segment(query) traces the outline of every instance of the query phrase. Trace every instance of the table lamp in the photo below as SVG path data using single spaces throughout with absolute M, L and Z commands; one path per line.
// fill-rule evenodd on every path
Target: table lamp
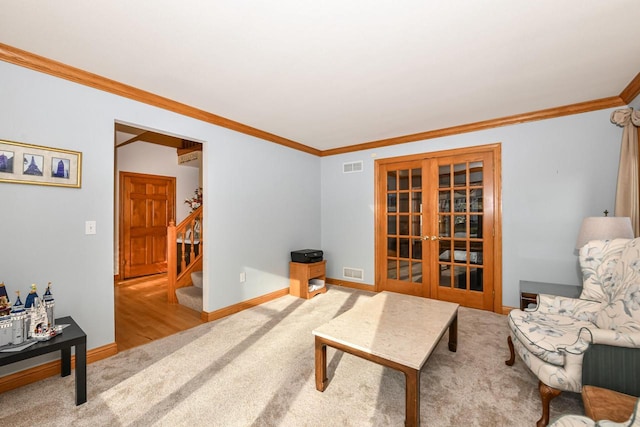
M 588 217 L 583 220 L 577 240 L 576 249 L 580 249 L 588 242 L 592 240 L 609 240 L 617 238 L 626 238 L 633 239 L 634 237 L 631 221 L 629 217 L 608 217 L 605 210 L 605 216 L 601 217 Z

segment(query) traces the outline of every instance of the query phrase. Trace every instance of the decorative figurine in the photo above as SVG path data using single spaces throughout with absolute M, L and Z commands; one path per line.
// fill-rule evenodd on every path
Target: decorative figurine
M 23 306 L 19 291 L 13 307 L 10 303 L 4 283 L 0 283 L 0 347 L 5 351 L 19 351 L 39 341 L 49 340 L 62 332 L 63 327 L 55 325 L 54 309 L 55 303 L 51 290 L 51 282 L 49 282 L 43 298 L 39 298 L 35 284 L 31 284 L 31 288 Z

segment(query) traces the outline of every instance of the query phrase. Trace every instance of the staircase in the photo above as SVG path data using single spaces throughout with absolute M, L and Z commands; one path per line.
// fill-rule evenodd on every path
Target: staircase
M 202 271 L 195 271 L 191 273 L 192 286 L 181 287 L 175 290 L 175 294 L 177 298 L 178 303 L 197 311 L 202 311 L 203 307 L 202 280 Z
M 167 273 L 168 283 L 168 293 L 167 298 L 170 303 L 179 303 L 200 312 L 203 308 L 202 301 L 202 258 L 203 246 L 202 231 L 203 227 L 202 206 L 191 214 L 177 226 L 171 221 L 167 230 L 168 242 L 168 250 L 167 257 L 168 269 Z

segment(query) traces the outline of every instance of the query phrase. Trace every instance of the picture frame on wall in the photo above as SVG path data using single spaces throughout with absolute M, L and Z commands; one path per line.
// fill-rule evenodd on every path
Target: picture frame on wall
M 81 152 L 22 143 L 0 140 L 0 183 L 14 183 L 81 188 L 82 153 Z

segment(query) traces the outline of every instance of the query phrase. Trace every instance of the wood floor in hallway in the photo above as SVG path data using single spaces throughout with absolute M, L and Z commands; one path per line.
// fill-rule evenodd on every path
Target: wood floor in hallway
M 115 283 L 115 324 L 116 342 L 119 352 L 131 348 L 186 330 L 203 323 L 199 312 L 178 304 L 172 304 L 167 301 L 167 281 L 166 274 L 162 274 L 118 282 Z

